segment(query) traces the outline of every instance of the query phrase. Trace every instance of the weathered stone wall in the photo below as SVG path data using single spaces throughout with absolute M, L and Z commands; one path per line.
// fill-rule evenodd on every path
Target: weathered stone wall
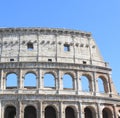
M 55 112 L 56 118 L 68 118 L 66 114 L 68 112 L 76 118 L 87 118 L 87 113 L 91 114 L 90 118 L 103 118 L 103 114 L 106 113 L 108 118 L 117 118 L 120 113 L 120 98 L 115 89 L 111 76 L 111 70 L 108 66 L 106 62 L 104 62 L 94 41 L 90 33 L 69 30 L 59 29 L 28 28 L 7 28 L 5 29 L 0 29 L 0 118 L 4 118 L 13 117 L 9 114 L 15 114 L 16 118 L 28 118 L 26 111 L 28 111 L 32 118 L 45 118 L 47 109 L 51 109 Z M 24 86 L 25 76 L 28 73 L 33 73 L 36 77 L 36 86 L 32 87 L 28 87 Z M 44 87 L 44 75 L 47 73 L 54 75 L 55 87 Z M 17 86 L 13 87 L 7 87 L 8 75 L 12 73 L 16 74 L 17 78 Z M 64 83 L 64 78 L 62 77 L 66 74 L 70 75 L 72 79 L 72 88 L 64 88 L 63 81 Z M 82 81 L 81 76 L 86 76 L 88 79 L 89 87 L 89 91 L 82 91 Z M 104 93 L 100 93 L 98 85 L 98 79 L 99 77 L 103 79 Z M 73 114 L 69 111 L 72 110 Z M 32 110 L 34 114 L 30 112 Z
M 102 66 L 106 66 L 106 65 L 101 56 L 99 53 L 99 51 L 90 33 L 83 32 L 77 31 L 66 30 L 58 29 L 32 29 L 22 28 L 20 29 L 0 29 L 0 46 L 1 62 L 9 62 L 11 58 L 12 59 L 15 59 L 13 60 L 18 62 L 18 61 L 22 62 L 27 61 L 48 61 L 48 59 L 52 60 L 52 62 L 77 63 L 83 64 L 83 61 L 88 64 L 90 64 Z M 28 50 L 27 45 L 28 43 L 32 43 L 34 49 L 32 50 Z M 70 46 L 69 47 L 69 51 L 64 51 L 64 45 Z

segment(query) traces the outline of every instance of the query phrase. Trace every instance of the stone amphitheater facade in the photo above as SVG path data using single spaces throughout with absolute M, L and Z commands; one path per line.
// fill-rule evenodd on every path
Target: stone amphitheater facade
M 120 118 L 120 97 L 117 93 L 114 86 L 111 76 L 111 69 L 108 64 L 104 61 L 94 40 L 91 33 L 74 30 L 59 29 L 45 28 L 0 28 L 0 118 Z M 100 80 L 104 91 L 100 92 L 100 88 L 99 82 Z M 83 84 L 84 79 L 89 83 Z

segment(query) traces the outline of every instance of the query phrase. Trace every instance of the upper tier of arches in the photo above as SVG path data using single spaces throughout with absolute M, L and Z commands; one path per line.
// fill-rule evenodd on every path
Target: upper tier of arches
M 8 72 L 8 71 L 3 73 L 3 71 L 1 71 L 1 76 L 2 74 L 0 81 L 1 84 L 0 85 L 1 90 L 20 90 L 18 89 L 25 90 L 35 90 L 39 89 L 44 90 L 61 91 L 68 91 L 68 90 L 72 92 L 74 91 L 76 93 L 82 92 L 91 93 L 102 93 L 110 95 L 108 94 L 114 93 L 114 90 L 110 89 L 112 88 L 112 85 L 110 83 L 112 82 L 110 77 L 109 74 L 104 74 L 88 72 L 76 71 L 78 72 L 70 71 L 66 71 L 46 70 L 42 69 L 38 70 L 34 69 L 33 70 L 27 69 L 29 70 L 24 69 L 23 71 L 12 70 Z

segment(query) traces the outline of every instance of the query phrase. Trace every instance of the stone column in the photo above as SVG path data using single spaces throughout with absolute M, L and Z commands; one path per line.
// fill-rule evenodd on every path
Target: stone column
M 59 90 L 59 80 L 58 76 L 56 77 L 55 78 L 55 88 L 58 93 Z
M 63 83 L 62 76 L 63 76 L 61 71 L 59 71 L 59 79 L 58 77 L 59 81 L 59 90 L 63 90 Z
M 82 103 L 79 103 L 78 107 L 79 109 L 79 118 L 84 118 L 84 109 L 82 109 Z
M 0 89 L 3 90 L 3 80 L 4 78 L 3 74 L 3 70 L 1 70 L 1 74 L 0 85 Z
M 77 94 L 79 94 L 80 87 L 80 83 L 78 71 L 76 73 L 76 78 L 77 86 L 76 84 L 77 88 Z
M 23 110 L 21 101 L 18 100 L 18 108 L 16 109 L 17 111 L 16 110 L 17 114 L 16 112 L 17 116 L 16 114 L 17 117 L 15 118 L 23 118 L 24 117 L 24 113 L 23 115 L 24 111 Z
M 39 89 L 43 89 L 43 87 L 44 75 L 42 74 L 42 70 L 39 70 L 39 76 L 38 74 L 40 81 L 40 85 Z
M 98 91 L 98 81 L 96 77 L 96 72 L 93 72 L 93 81 L 94 85 L 93 83 L 94 87 L 94 89 L 93 90 L 95 96 Z
M 22 74 L 22 70 L 20 68 L 19 72 L 18 85 L 19 92 L 21 92 L 21 89 L 22 91 L 24 84 L 23 86 L 24 78 Z
M 100 105 L 100 103 L 98 103 L 97 106 L 97 110 L 98 118 L 102 118 L 102 111 Z
M 81 78 L 82 74 L 81 73 L 78 75 L 79 77 L 78 76 L 79 80 L 79 89 L 81 93 L 82 91 L 82 83 Z
M 118 118 L 118 113 L 117 112 L 116 105 L 113 105 L 113 114 L 114 118 Z
M 39 114 L 39 118 L 44 118 L 44 115 L 42 107 L 42 101 L 40 101 L 39 104 L 39 109 L 40 107 Z
M 73 88 L 77 93 L 77 78 L 73 78 L 73 85 L 74 83 Z
M 80 118 L 85 118 L 84 106 L 83 108 L 82 106 L 82 102 L 81 104 L 81 113 Z
M 2 118 L 2 112 L 1 103 L 1 99 L 0 101 L 0 118 Z
M 37 89 L 40 89 L 40 69 L 37 69 L 37 78 L 36 76 L 37 84 L 36 82 L 37 86 L 36 84 Z
M 1 118 L 4 118 L 4 114 L 5 110 L 4 106 L 1 106 L 0 104 L 1 108 Z
M 63 107 L 63 102 L 60 102 L 59 113 L 59 118 L 65 118 L 65 109 Z

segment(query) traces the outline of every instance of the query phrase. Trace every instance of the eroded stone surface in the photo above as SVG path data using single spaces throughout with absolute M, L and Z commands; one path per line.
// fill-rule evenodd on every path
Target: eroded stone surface
M 120 113 L 120 98 L 116 91 L 112 81 L 111 74 L 111 69 L 108 65 L 103 59 L 95 42 L 90 33 L 73 30 L 60 29 L 40 28 L 1 28 L 0 31 L 0 88 L 0 118 L 14 118 L 12 117 L 21 118 L 29 118 L 27 117 L 36 118 L 72 118 L 88 118 L 88 113 L 90 118 L 117 118 Z M 24 86 L 25 77 L 27 73 L 33 73 L 36 78 L 36 86 Z M 44 76 L 46 73 L 54 75 L 54 86 L 45 87 Z M 12 73 L 16 74 L 17 78 L 17 86 L 7 86 L 8 75 Z M 72 88 L 64 88 L 64 75 L 66 74 L 70 75 L 72 79 Z M 82 80 L 81 76 L 87 77 L 89 85 L 88 91 L 83 91 L 82 86 Z M 100 93 L 98 83 L 98 78 L 102 78 L 104 89 L 104 93 Z M 51 110 L 52 112 L 51 116 L 49 115 Z

